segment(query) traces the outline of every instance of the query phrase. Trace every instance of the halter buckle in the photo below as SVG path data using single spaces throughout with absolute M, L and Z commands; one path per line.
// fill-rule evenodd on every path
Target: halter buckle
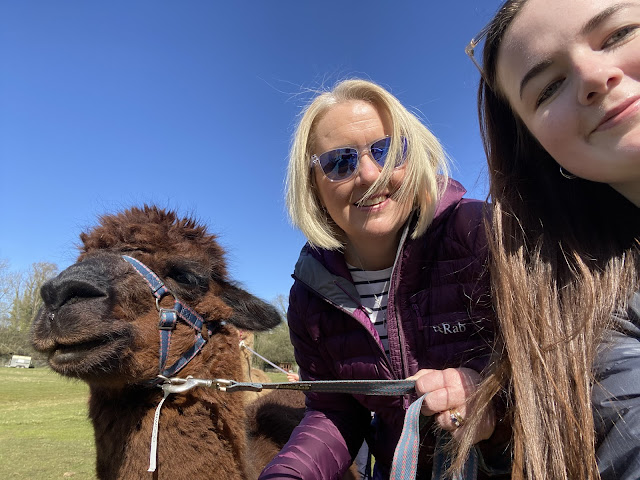
M 164 330 L 171 331 L 175 329 L 177 325 L 178 319 L 178 314 L 175 309 L 171 309 L 159 308 L 159 316 L 160 318 L 158 326 L 159 330 Z

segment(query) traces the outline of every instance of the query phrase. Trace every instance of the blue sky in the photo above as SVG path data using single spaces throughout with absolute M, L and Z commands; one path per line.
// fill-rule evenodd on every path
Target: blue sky
M 487 189 L 485 160 L 478 133 L 476 106 L 477 71 L 464 53 L 464 46 L 495 12 L 500 0 L 459 0 L 455 2 L 354 0 L 304 1 L 125 0 L 82 1 L 78 0 L 0 1 L 0 255 L 14 271 L 26 270 L 34 262 L 53 262 L 63 269 L 75 261 L 79 233 L 94 225 L 99 215 L 150 202 L 197 218 L 221 238 L 232 276 L 253 293 L 269 301 L 289 291 L 293 267 L 305 238 L 289 224 L 283 198 L 288 149 L 300 110 L 310 99 L 313 91 L 351 77 L 371 79 L 391 91 L 435 133 L 456 164 L 452 174 L 466 186 L 470 197 L 485 198 Z

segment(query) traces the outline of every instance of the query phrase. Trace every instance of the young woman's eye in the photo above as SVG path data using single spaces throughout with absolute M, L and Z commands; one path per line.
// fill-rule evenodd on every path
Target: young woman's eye
M 622 28 L 613 33 L 604 43 L 602 48 L 607 48 L 615 45 L 627 39 L 631 34 L 635 33 L 638 29 L 638 25 L 631 25 Z
M 544 102 L 552 96 L 557 90 L 560 86 L 562 82 L 561 80 L 556 80 L 545 87 L 540 94 L 536 100 L 536 107 L 540 106 Z

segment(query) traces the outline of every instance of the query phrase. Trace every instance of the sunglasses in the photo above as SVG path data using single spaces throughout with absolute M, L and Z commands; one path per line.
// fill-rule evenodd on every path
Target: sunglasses
M 481 50 L 485 49 L 484 48 L 484 42 L 488 33 L 490 28 L 490 24 L 488 24 L 472 39 L 465 48 L 465 52 L 470 59 L 484 78 L 484 69 L 481 63 L 481 59 L 476 57 L 475 52 L 477 47 L 481 46 Z
M 376 162 L 380 169 L 384 167 L 385 163 L 391 144 L 391 137 L 388 136 L 373 142 L 361 149 L 350 147 L 344 147 L 328 151 L 319 155 L 311 155 L 311 169 L 316 164 L 318 164 L 327 178 L 333 182 L 339 182 L 347 180 L 353 176 L 358 168 L 360 158 L 364 153 L 368 152 L 371 158 Z M 395 168 L 399 168 L 404 164 L 406 157 L 407 143 L 405 138 L 403 138 L 403 149 L 402 156 L 396 160 Z

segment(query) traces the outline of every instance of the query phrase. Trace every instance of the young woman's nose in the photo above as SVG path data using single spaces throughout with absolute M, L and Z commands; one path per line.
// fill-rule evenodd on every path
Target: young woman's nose
M 585 106 L 595 101 L 619 84 L 624 75 L 621 69 L 611 63 L 611 60 L 605 57 L 599 52 L 591 52 L 580 56 L 575 62 L 575 69 L 578 80 L 578 101 Z

